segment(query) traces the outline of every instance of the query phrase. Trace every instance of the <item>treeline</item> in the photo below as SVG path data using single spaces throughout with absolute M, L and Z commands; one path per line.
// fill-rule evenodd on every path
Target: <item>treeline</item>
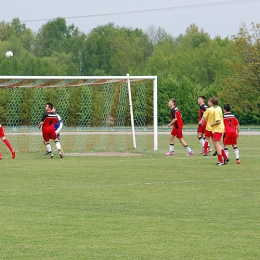
M 182 112 L 185 123 L 197 123 L 198 108 L 197 99 L 199 95 L 203 95 L 207 98 L 214 96 L 219 96 L 222 105 L 226 102 L 230 103 L 242 124 L 255 124 L 260 123 L 260 29 L 258 24 L 253 24 L 249 31 L 244 24 L 240 29 L 238 33 L 230 38 L 216 37 L 212 40 L 209 35 L 194 24 L 189 26 L 184 33 L 174 38 L 163 29 L 151 26 L 146 32 L 140 29 L 127 28 L 116 26 L 112 23 L 95 28 L 87 34 L 81 31 L 73 25 L 67 25 L 65 18 L 58 18 L 48 22 L 41 27 L 38 32 L 34 32 L 17 18 L 8 23 L 0 21 L 0 71 L 0 75 L 30 75 L 34 76 L 71 75 L 97 76 L 110 75 L 116 76 L 129 74 L 134 75 L 158 75 L 158 121 L 160 125 L 169 122 L 169 109 L 167 105 L 169 98 L 173 97 L 178 100 L 178 106 Z M 4 54 L 8 50 L 12 50 L 15 56 L 11 59 L 7 59 Z M 0 111 L 4 110 L 3 98 L 0 98 Z

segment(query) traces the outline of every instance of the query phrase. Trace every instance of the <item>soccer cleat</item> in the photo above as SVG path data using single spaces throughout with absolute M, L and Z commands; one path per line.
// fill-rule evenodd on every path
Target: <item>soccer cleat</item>
M 228 164 L 229 160 L 229 158 L 225 159 L 224 160 L 224 164 Z
M 201 150 L 200 154 L 204 154 L 204 149 L 202 149 L 202 152 Z
M 171 151 L 164 154 L 167 156 L 173 156 L 174 154 L 175 153 Z
M 52 152 L 49 152 L 51 160 L 54 156 Z
M 15 151 L 13 149 L 12 154 L 12 158 L 15 159 L 16 155 Z
M 241 164 L 241 162 L 238 158 L 236 161 L 236 164 Z
M 213 154 L 213 156 L 216 156 L 217 155 L 217 151 L 216 150 Z
M 216 163 L 216 166 L 223 166 L 225 164 L 223 163 L 220 162 Z
M 44 154 L 44 155 L 48 155 L 49 153 L 47 150 Z
M 0 152 L 0 160 L 2 160 L 2 154 Z
M 64 155 L 60 150 L 59 153 L 60 158 L 63 158 Z
M 188 153 L 187 156 L 190 156 L 194 154 L 194 152 L 192 151 Z
M 209 148 L 207 150 L 208 154 L 210 152 L 212 152 L 212 150 L 213 149 Z

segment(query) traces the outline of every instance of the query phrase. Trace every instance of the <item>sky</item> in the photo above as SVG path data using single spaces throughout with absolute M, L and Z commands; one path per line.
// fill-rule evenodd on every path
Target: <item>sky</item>
M 116 26 L 130 28 L 138 28 L 146 31 L 152 26 L 157 29 L 160 27 L 173 37 L 177 37 L 181 34 L 185 34 L 186 29 L 193 23 L 200 29 L 209 34 L 212 39 L 218 36 L 223 38 L 232 36 L 237 34 L 243 22 L 249 30 L 252 28 L 251 23 L 260 23 L 260 0 L 178 0 L 93 0 L 67 0 L 63 1 L 59 0 L 5 0 L 1 2 L 0 15 L 0 22 L 11 22 L 13 18 L 18 17 L 22 23 L 26 24 L 26 27 L 36 32 L 45 24 L 49 21 L 61 17 L 65 18 L 68 26 L 74 24 L 82 32 L 87 34 L 94 28 L 113 22 Z

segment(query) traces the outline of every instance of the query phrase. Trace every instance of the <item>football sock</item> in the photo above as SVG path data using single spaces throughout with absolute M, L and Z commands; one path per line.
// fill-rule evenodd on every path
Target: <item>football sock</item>
M 229 157 L 229 152 L 228 148 L 224 148 L 225 154 L 226 152 L 227 157 Z
M 239 151 L 238 147 L 235 147 L 234 150 L 234 152 L 236 159 L 239 159 Z
M 170 144 L 170 152 L 174 152 L 174 144 Z
M 228 158 L 223 148 L 221 151 L 221 153 L 225 160 L 226 159 Z
M 45 143 L 47 144 L 45 145 L 48 152 L 51 153 L 52 152 L 51 145 L 49 143 Z
M 223 163 L 222 157 L 223 156 L 218 154 L 218 161 L 221 163 Z
M 13 149 L 9 141 L 7 140 L 9 139 L 4 139 L 3 141 L 12 153 Z
M 59 141 L 55 141 L 55 144 L 58 151 L 61 149 L 60 142 Z
M 207 150 L 209 145 L 210 144 L 206 141 L 204 145 L 204 154 L 207 154 Z
M 198 139 L 199 141 L 202 146 L 203 147 L 204 147 L 205 141 L 202 137 L 199 137 Z
M 188 145 L 184 147 L 187 151 L 189 154 L 191 151 L 191 149 Z

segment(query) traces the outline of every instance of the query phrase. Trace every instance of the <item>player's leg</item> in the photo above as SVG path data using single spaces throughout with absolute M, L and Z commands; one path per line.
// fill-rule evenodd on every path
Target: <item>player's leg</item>
M 63 158 L 64 154 L 63 156 L 63 151 L 62 151 L 60 143 L 57 137 L 55 140 L 54 138 L 55 145 L 58 151 L 60 158 Z
M 203 127 L 200 125 L 198 125 L 197 132 L 197 136 L 198 140 L 202 147 L 202 151 L 201 154 L 205 153 L 204 152 L 204 147 L 205 141 L 203 131 Z
M 190 156 L 194 154 L 190 147 L 189 146 L 185 141 L 183 138 L 182 130 L 179 130 L 177 134 L 177 137 L 179 141 L 183 146 L 186 150 L 188 152 L 187 155 Z
M 239 156 L 239 150 L 237 146 L 237 144 L 234 144 L 232 145 L 236 160 L 237 165 L 238 164 L 241 164 L 240 157 L 239 159 L 240 154 Z
M 173 130 L 169 136 L 169 143 L 170 141 L 169 148 L 169 152 L 165 153 L 166 156 L 173 156 L 174 154 L 174 135 Z
M 229 160 L 225 152 L 224 151 L 223 147 L 221 146 L 220 141 L 222 137 L 222 133 L 215 132 L 214 134 L 213 132 L 213 141 L 215 148 L 216 148 L 218 157 L 218 161 L 217 165 L 220 165 L 218 166 L 225 164 L 227 164 Z M 224 164 L 223 162 L 223 158 L 221 157 L 224 157 Z
M 13 160 L 16 156 L 15 150 L 13 148 L 9 141 L 5 136 L 4 130 L 2 126 L 0 124 L 0 137 L 5 144 L 9 149 L 11 152 Z
M 50 154 L 50 158 L 53 158 L 54 156 L 52 152 L 52 148 L 49 142 L 50 138 L 49 132 L 47 132 L 43 130 L 42 134 L 43 136 L 43 141 L 44 139 L 46 149 L 48 153 L 49 156 Z

